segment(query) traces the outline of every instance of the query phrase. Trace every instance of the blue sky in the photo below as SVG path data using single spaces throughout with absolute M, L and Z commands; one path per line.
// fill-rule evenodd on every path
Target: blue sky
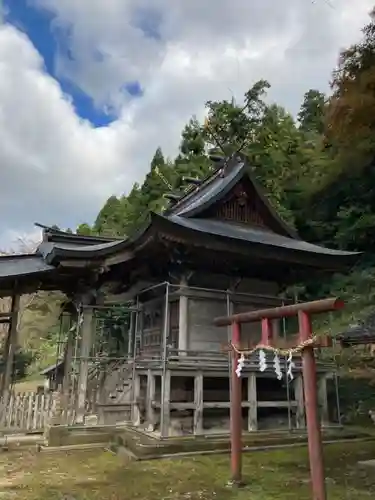
M 69 33 L 65 30 L 58 28 L 51 13 L 43 9 L 37 8 L 32 4 L 32 0 L 3 0 L 4 10 L 4 20 L 13 25 L 26 34 L 44 60 L 46 71 L 58 81 L 63 92 L 71 97 L 76 112 L 80 117 L 89 121 L 96 127 L 106 126 L 118 118 L 110 109 L 98 109 L 92 98 L 75 84 L 64 77 L 56 71 L 55 57 L 58 52 L 64 51 L 64 56 L 73 59 L 68 46 L 68 39 Z M 121 90 L 132 98 L 142 97 L 143 93 L 142 87 L 138 81 L 124 82 Z M 140 13 L 140 22 L 144 23 L 145 29 L 151 37 L 158 38 L 157 25 L 157 17 L 152 15 L 146 18 Z

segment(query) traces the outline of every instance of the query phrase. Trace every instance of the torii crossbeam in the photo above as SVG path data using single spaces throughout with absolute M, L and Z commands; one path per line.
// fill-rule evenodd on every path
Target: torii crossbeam
M 335 297 L 321 300 L 273 308 L 247 312 L 224 317 L 219 317 L 214 320 L 215 326 L 232 326 L 232 362 L 231 385 L 232 389 L 231 408 L 231 469 L 233 482 L 239 484 L 242 480 L 242 411 L 241 380 L 236 372 L 241 352 L 241 324 L 260 321 L 262 328 L 262 336 L 261 343 L 254 347 L 259 349 L 276 348 L 281 347 L 290 351 L 300 351 L 302 358 L 302 368 L 310 466 L 313 500 L 326 500 L 326 492 L 320 423 L 318 415 L 317 379 L 314 347 L 327 347 L 331 345 L 329 337 L 314 337 L 312 333 L 311 315 L 337 310 L 344 307 L 344 302 Z M 298 344 L 286 346 L 274 343 L 271 320 L 284 318 L 298 315 L 299 329 Z

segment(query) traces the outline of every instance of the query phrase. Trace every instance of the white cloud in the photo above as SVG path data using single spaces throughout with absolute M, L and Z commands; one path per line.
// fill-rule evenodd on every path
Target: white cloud
M 118 110 L 119 118 L 109 126 L 96 129 L 78 117 L 69 99 L 63 95 L 57 82 L 44 72 L 42 60 L 30 41 L 16 29 L 9 26 L 0 27 L 0 153 L 1 171 L 0 194 L 0 243 L 9 241 L 9 231 L 29 232 L 34 221 L 73 227 L 86 220 L 91 222 L 109 194 L 128 191 L 135 180 L 142 180 L 154 151 L 159 144 L 169 154 L 175 154 L 181 129 L 192 114 L 202 115 L 207 99 L 230 98 L 232 91 L 238 99 L 258 79 L 267 78 L 272 86 L 269 97 L 296 113 L 304 92 L 312 87 L 327 90 L 331 71 L 336 62 L 339 50 L 359 37 L 359 30 L 365 23 L 373 1 L 332 0 L 333 8 L 324 0 L 287 0 L 281 3 L 270 0 L 218 0 L 214 2 L 170 0 L 33 0 L 34 4 L 48 9 L 55 15 L 53 26 L 67 35 L 66 44 L 57 55 L 57 67 L 62 76 L 69 78 L 91 96 L 99 106 L 112 106 Z M 146 91 L 143 98 L 131 101 L 123 90 L 123 82 L 139 80 Z M 67 57 L 67 47 L 73 57 Z

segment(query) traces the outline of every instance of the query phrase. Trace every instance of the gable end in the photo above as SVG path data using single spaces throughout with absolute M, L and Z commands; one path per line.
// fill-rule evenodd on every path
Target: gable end
M 267 228 L 268 227 L 263 217 L 256 197 L 243 185 L 243 183 L 239 183 L 235 187 L 222 201 L 215 206 L 210 214 L 212 218 L 245 224 L 251 226 L 255 226 L 263 228 Z

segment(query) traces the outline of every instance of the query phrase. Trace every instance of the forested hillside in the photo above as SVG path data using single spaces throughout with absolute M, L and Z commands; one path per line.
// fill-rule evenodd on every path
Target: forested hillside
M 212 166 L 207 153 L 212 147 L 225 154 L 240 150 L 247 155 L 257 177 L 280 214 L 297 229 L 302 238 L 331 247 L 365 252 L 358 266 L 348 275 L 334 277 L 325 283 L 312 282 L 299 287 L 300 297 L 307 298 L 339 294 L 349 301 L 346 311 L 324 327 L 335 332 L 364 317 L 374 308 L 375 286 L 375 246 L 373 226 L 375 221 L 375 13 L 372 13 L 360 41 L 339 54 L 338 67 L 333 71 L 330 96 L 313 89 L 307 89 L 297 117 L 293 117 L 281 105 L 267 103 L 267 93 L 270 83 L 262 80 L 254 84 L 241 99 L 207 103 L 207 121 L 201 124 L 194 116 L 182 130 L 178 156 L 173 159 L 165 157 L 159 147 L 151 160 L 149 172 L 141 184 L 135 184 L 130 192 L 119 196 L 111 196 L 100 211 L 93 225 L 83 224 L 77 228 L 77 233 L 121 236 L 130 235 L 145 223 L 150 211 L 162 211 L 169 202 L 163 195 L 168 192 L 181 193 L 185 190 L 184 176 L 202 178 L 208 174 Z M 359 366 L 370 374 L 373 363 L 356 352 L 340 357 L 348 371 Z

